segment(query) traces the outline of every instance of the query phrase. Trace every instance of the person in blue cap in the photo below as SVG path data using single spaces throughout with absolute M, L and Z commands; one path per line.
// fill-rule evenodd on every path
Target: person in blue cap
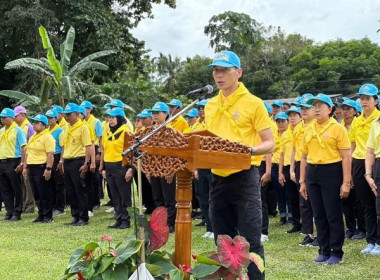
M 200 125 L 198 121 L 198 110 L 195 108 L 193 108 L 189 110 L 185 115 L 188 119 L 188 123 L 189 127 L 184 130 L 183 133 L 189 133 L 194 131 L 201 130 L 198 128 Z
M 121 100 L 117 99 L 113 99 L 112 101 L 108 103 L 110 108 L 111 109 L 112 109 L 116 107 L 122 108 L 124 111 L 125 105 Z M 126 116 L 125 118 L 127 121 L 127 125 L 131 131 L 134 131 L 134 128 L 132 123 Z
M 65 214 L 64 210 L 66 202 L 66 191 L 65 186 L 63 180 L 63 174 L 58 170 L 62 171 L 62 164 L 60 161 L 62 148 L 59 141 L 62 136 L 63 128 L 59 126 L 57 122 L 58 114 L 55 109 L 49 109 L 45 114 L 48 120 L 48 130 L 50 134 L 51 134 L 55 141 L 54 162 L 53 161 L 52 171 L 50 183 L 50 186 L 54 193 L 53 206 L 53 216 L 57 216 Z M 61 165 L 60 169 L 58 165 Z
M 261 162 L 261 155 L 272 152 L 274 145 L 273 136 L 269 117 L 261 99 L 251 94 L 245 86 L 239 80 L 243 73 L 239 57 L 232 51 L 225 50 L 216 54 L 212 62 L 206 67 L 211 68 L 215 83 L 219 89 L 219 93 L 209 100 L 205 108 L 206 128 L 213 133 L 222 138 L 244 144 L 252 148 L 251 166 L 250 170 L 228 169 L 212 169 L 213 177 L 212 187 L 210 191 L 210 206 L 211 220 L 216 241 L 218 235 L 227 234 L 232 238 L 239 234 L 247 239 L 250 245 L 250 251 L 257 253 L 264 259 L 264 251 L 261 241 L 261 232 L 262 224 L 260 182 L 258 167 Z M 248 268 L 248 278 L 253 279 L 264 279 L 265 275 L 260 272 L 255 265 L 251 264 Z M 256 134 L 261 139 L 258 145 Z
M 141 120 L 142 126 L 143 124 L 143 129 L 144 129 L 153 125 L 152 114 L 149 110 L 150 109 L 144 109 L 142 112 L 137 115 Z
M 283 110 L 283 102 L 279 100 L 274 100 L 271 105 L 272 109 L 272 115 L 275 116 L 280 112 L 284 111 Z
M 61 159 L 63 161 L 64 173 L 64 181 L 69 199 L 71 208 L 71 214 L 73 218 L 72 222 L 66 224 L 66 225 L 79 226 L 84 226 L 88 224 L 89 217 L 88 214 L 88 197 L 85 185 L 84 179 L 88 171 L 91 164 L 95 165 L 95 162 L 90 162 L 91 158 L 91 141 L 89 128 L 79 119 L 80 109 L 78 105 L 74 103 L 68 103 L 63 112 L 68 123 L 68 125 L 63 134 L 62 139 L 63 152 Z
M 167 126 L 172 128 L 178 131 L 183 133 L 185 129 L 187 129 L 189 126 L 187 122 L 182 115 L 180 115 L 174 120 L 169 123 L 168 124 Z M 180 111 L 182 107 L 182 103 L 180 100 L 176 99 L 172 99 L 167 105 L 169 106 L 170 114 L 170 116 L 172 116 L 176 114 Z
M 378 104 L 378 89 L 374 84 L 366 83 L 359 88 L 359 93 L 362 110 L 362 114 L 353 120 L 349 133 L 349 137 L 351 142 L 352 162 L 352 178 L 355 191 L 358 198 L 363 208 L 367 234 L 366 236 L 367 246 L 360 252 L 364 254 L 370 254 L 377 244 L 380 245 L 380 222 L 377 218 L 376 211 L 376 199 L 365 177 L 370 175 L 365 170 L 365 161 L 367 150 L 367 143 L 371 126 L 373 121 L 380 117 L 380 112 L 377 108 Z
M 1 122 L 3 126 L 0 130 L 0 190 L 4 202 L 6 213 L 4 219 L 6 221 L 16 221 L 20 220 L 23 206 L 23 201 L 21 185 L 21 179 L 18 173 L 22 172 L 22 168 L 25 154 L 24 148 L 27 143 L 26 137 L 23 131 L 14 121 L 15 115 L 13 110 L 9 108 L 4 108 L 0 114 Z
M 353 121 L 356 117 L 358 114 L 357 108 L 357 104 L 354 100 L 348 99 L 347 99 L 342 102 L 343 103 L 338 104 L 338 107 L 340 107 L 342 111 L 342 114 L 343 118 L 341 122 L 341 123 L 346 129 L 349 132 L 351 125 Z
M 156 177 L 152 176 L 150 179 L 155 206 L 158 207 L 163 206 L 167 208 L 168 217 L 167 218 L 167 223 L 169 227 L 169 232 L 172 233 L 175 231 L 176 205 L 175 195 L 176 185 L 176 180 L 175 176 L 166 178 L 160 177 Z M 166 121 L 169 116 L 169 109 L 168 105 L 163 102 L 156 102 L 153 107 L 149 110 L 152 114 L 153 120 L 156 126 L 162 125 Z
M 313 106 L 315 113 L 315 120 L 305 130 L 305 135 L 300 168 L 300 192 L 304 199 L 310 199 L 312 207 L 317 230 L 319 249 L 319 253 L 314 262 L 332 265 L 341 263 L 343 258 L 344 230 L 344 226 L 341 203 L 341 199 L 348 197 L 351 187 L 350 142 L 345 128 L 341 125 L 332 117 L 334 104 L 329 96 L 320 93 L 314 97 L 309 99 L 307 103 Z
M 57 118 L 58 124 L 61 128 L 65 129 L 67 126 L 67 122 L 65 118 L 65 116 L 63 112 L 64 111 L 62 107 L 58 105 L 55 105 L 51 108 L 53 109 L 58 113 L 58 117 Z
M 53 222 L 53 199 L 55 198 L 53 189 L 50 184 L 51 177 L 54 159 L 55 143 L 54 139 L 47 129 L 48 124 L 48 120 L 46 116 L 39 114 L 31 119 L 35 133 L 28 141 L 26 148 L 26 154 L 24 160 L 23 176 L 29 180 L 38 209 L 38 216 L 33 222 L 49 223 Z

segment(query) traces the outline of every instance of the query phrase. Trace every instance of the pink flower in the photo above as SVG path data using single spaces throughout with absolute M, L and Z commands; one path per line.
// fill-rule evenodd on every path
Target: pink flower
M 100 238 L 103 240 L 108 241 L 112 241 L 112 237 L 108 235 L 104 235 Z
M 196 260 L 197 259 L 197 255 L 196 254 L 192 254 L 192 259 Z
M 153 252 L 155 250 L 160 248 L 167 243 L 169 235 L 169 228 L 167 224 L 167 209 L 164 207 L 157 207 L 153 212 L 151 216 L 150 225 L 150 233 L 149 237 L 150 243 L 150 252 Z
M 179 265 L 180 269 L 182 269 L 182 271 L 186 273 L 190 273 L 191 271 L 191 267 L 188 265 Z
M 89 249 L 86 253 L 84 257 L 83 258 L 86 262 L 91 256 L 94 250 L 93 249 Z
M 115 258 L 119 256 L 118 255 L 117 251 L 113 250 L 110 254 Z
M 247 267 L 250 261 L 249 244 L 244 237 L 240 236 L 235 236 L 233 240 L 229 235 L 219 235 L 217 241 L 218 254 L 220 263 L 228 269 L 228 270 L 234 274 L 239 275 L 241 271 Z

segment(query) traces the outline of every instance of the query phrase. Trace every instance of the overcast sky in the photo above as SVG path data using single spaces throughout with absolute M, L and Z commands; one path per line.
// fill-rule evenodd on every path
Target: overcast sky
M 286 33 L 299 33 L 318 42 L 323 42 L 339 38 L 346 40 L 353 39 L 360 39 L 366 36 L 376 43 L 380 44 L 380 33 L 375 33 L 380 27 L 380 0 L 177 0 L 177 7 L 172 9 L 165 5 L 154 5 L 153 11 L 154 19 L 144 19 L 133 33 L 137 38 L 146 42 L 146 48 L 151 49 L 151 57 L 157 56 L 159 52 L 183 58 L 192 57 L 197 54 L 212 57 L 214 52 L 209 46 L 209 38 L 203 32 L 211 17 L 229 10 L 236 12 L 244 12 L 257 21 L 266 25 L 281 26 Z

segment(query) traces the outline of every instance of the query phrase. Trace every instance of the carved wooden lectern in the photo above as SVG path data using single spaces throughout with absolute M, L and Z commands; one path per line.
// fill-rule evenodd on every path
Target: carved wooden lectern
M 142 171 L 148 176 L 167 177 L 175 173 L 177 174 L 177 184 L 176 191 L 177 211 L 175 225 L 175 245 L 174 262 L 176 266 L 185 264 L 190 266 L 191 260 L 191 212 L 192 190 L 192 172 L 196 169 L 222 168 L 229 169 L 249 169 L 251 165 L 251 159 L 250 148 L 241 144 L 222 139 L 207 131 L 199 131 L 184 135 L 170 128 L 165 127 L 140 145 L 139 149 L 145 153 L 141 158 Z M 135 141 L 136 136 L 141 138 L 145 135 L 151 132 L 154 128 L 150 127 L 145 130 L 140 132 L 136 135 L 130 134 L 125 134 L 124 149 L 129 148 Z M 123 164 L 132 164 L 136 166 L 137 162 L 132 153 L 123 158 Z

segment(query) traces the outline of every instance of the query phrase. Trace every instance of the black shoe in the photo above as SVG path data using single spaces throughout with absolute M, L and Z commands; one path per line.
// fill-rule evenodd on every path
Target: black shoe
M 273 218 L 277 216 L 278 212 L 276 211 L 274 212 L 269 213 L 268 212 L 269 216 L 273 217 Z
M 53 218 L 44 218 L 42 222 L 43 223 L 52 223 L 53 222 Z
M 38 216 L 35 220 L 31 221 L 34 223 L 43 222 L 44 218 L 43 220 L 43 217 Z
M 121 222 L 120 226 L 116 227 L 119 229 L 125 229 L 130 228 L 130 223 L 125 221 L 124 221 L 122 222 Z
M 81 219 L 76 223 L 72 225 L 75 226 L 84 226 L 88 225 L 88 221 L 85 221 Z
M 301 230 L 302 229 L 298 226 L 293 226 L 292 228 L 286 231 L 286 233 L 291 233 L 300 232 Z
M 116 223 L 112 225 L 108 226 L 109 229 L 118 228 L 121 224 L 123 222 L 119 221 L 116 221 Z
M 345 238 L 349 239 L 353 237 L 354 233 L 352 230 L 346 230 L 345 234 Z
M 7 215 L 4 217 L 4 221 L 8 221 L 13 217 L 11 215 Z
M 71 226 L 75 224 L 80 220 L 77 219 L 72 220 L 71 222 L 65 223 L 64 224 L 64 225 Z
M 175 231 L 175 226 L 169 226 L 169 233 L 174 233 Z
M 287 222 L 287 221 L 286 217 L 282 217 L 277 225 L 278 226 L 284 226 Z
M 203 219 L 203 216 L 201 212 L 199 212 L 192 218 L 195 219 Z
M 309 247 L 319 248 L 319 244 L 317 238 L 315 237 L 313 241 L 314 242 L 312 242 L 306 245 Z
M 314 240 L 314 238 L 310 237 L 309 234 L 307 234 L 302 242 L 299 243 L 299 246 L 307 246 L 307 245 L 312 243 Z
M 11 221 L 18 221 L 22 219 L 18 216 L 13 216 L 8 220 Z
M 204 226 L 206 226 L 206 222 L 202 220 L 201 222 L 195 225 L 195 226 L 199 227 Z
M 366 234 L 359 230 L 356 230 L 352 237 L 352 239 L 356 239 L 356 240 L 360 239 L 364 239 L 366 236 Z

